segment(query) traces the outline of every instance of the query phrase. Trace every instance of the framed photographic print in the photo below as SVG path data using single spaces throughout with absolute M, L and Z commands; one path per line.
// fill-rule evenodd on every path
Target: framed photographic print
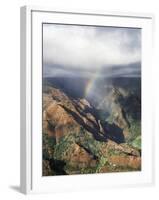
M 152 184 L 154 175 L 153 162 L 153 139 L 152 78 L 151 74 L 152 62 L 152 15 L 145 14 L 118 13 L 99 11 L 59 10 L 47 8 L 31 7 L 21 7 L 21 14 L 21 192 L 26 193 L 69 191 L 111 187 L 116 186 L 135 186 Z

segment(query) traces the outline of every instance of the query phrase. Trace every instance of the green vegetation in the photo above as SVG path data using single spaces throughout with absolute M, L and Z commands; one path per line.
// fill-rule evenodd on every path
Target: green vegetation
M 73 134 L 68 134 L 67 136 L 63 136 L 60 140 L 59 143 L 56 144 L 54 151 L 54 158 L 58 160 L 65 160 L 65 159 L 70 152 L 68 151 L 71 151 L 71 147 L 75 142 L 75 137 L 74 139 Z
M 106 143 L 101 141 L 96 140 L 91 133 L 90 133 L 81 127 L 79 136 L 77 137 L 76 138 L 76 142 L 82 146 L 86 149 L 88 149 L 92 155 L 93 155 L 99 158 L 103 155 L 102 153 L 103 151 L 106 147 Z
M 80 174 L 91 174 L 96 173 L 96 167 L 90 167 L 86 168 L 82 168 L 80 172 L 82 173 Z
M 52 159 L 54 155 L 54 150 L 56 143 L 56 141 L 54 137 L 50 137 L 45 133 L 43 133 L 43 139 L 42 137 L 43 141 L 43 159 L 46 160 Z
M 130 135 L 129 140 L 128 138 L 128 143 L 132 143 L 134 139 L 135 140 L 138 136 L 141 136 L 141 122 L 133 119 L 129 117 L 130 126 L 129 130 L 131 134 Z
M 104 167 L 107 163 L 108 165 L 108 161 L 106 157 L 102 156 L 101 157 L 98 164 L 97 163 L 96 173 L 99 173 L 100 172 L 102 167 Z
M 141 150 L 141 136 L 140 135 L 136 137 L 135 140 L 132 141 L 131 145 L 136 148 L 140 150 Z
M 116 155 L 126 155 L 122 152 L 117 150 L 111 149 L 108 150 L 108 154 L 109 156 Z

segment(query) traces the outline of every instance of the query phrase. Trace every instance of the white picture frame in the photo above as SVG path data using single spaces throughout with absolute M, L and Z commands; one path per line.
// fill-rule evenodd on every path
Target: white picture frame
M 26 194 L 31 193 L 64 192 L 62 191 L 78 191 L 98 188 L 101 189 L 105 189 L 110 187 L 152 185 L 154 182 L 154 139 L 153 110 L 152 106 L 153 102 L 152 95 L 152 78 L 151 74 L 152 60 L 152 42 L 153 15 L 149 14 L 129 13 L 82 10 L 75 10 L 55 9 L 31 6 L 25 6 L 21 8 L 21 176 L 21 192 Z M 109 173 L 86 175 L 56 176 L 48 177 L 42 177 L 42 141 L 41 136 L 42 112 L 41 108 L 42 102 L 42 49 L 41 36 L 42 38 L 41 25 L 43 22 L 48 23 L 83 24 L 88 25 L 116 26 L 123 27 L 135 27 L 142 28 L 142 140 L 142 170 L 138 172 Z

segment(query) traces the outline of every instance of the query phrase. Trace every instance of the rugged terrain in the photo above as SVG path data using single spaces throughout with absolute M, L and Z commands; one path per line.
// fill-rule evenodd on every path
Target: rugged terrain
M 61 79 L 57 80 L 51 79 L 43 79 L 43 176 L 56 175 L 82 174 L 93 173 L 132 171 L 141 170 L 141 101 L 139 80 L 122 81 L 122 86 L 119 79 L 108 83 L 104 80 L 100 81 L 96 84 L 95 92 L 87 97 L 84 96 L 83 90 L 87 81 L 73 81 L 68 82 Z M 137 88 L 135 84 L 139 85 Z

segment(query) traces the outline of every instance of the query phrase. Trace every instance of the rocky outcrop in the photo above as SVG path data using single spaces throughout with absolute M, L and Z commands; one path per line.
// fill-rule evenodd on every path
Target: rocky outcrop
M 86 173 L 97 173 L 119 171 L 127 171 L 127 169 L 138 170 L 141 168 L 141 161 L 140 152 L 126 143 L 124 143 L 124 139 L 119 140 L 119 135 L 123 134 L 123 138 L 125 137 L 122 128 L 125 132 L 130 127 L 123 109 L 116 103 L 117 95 L 119 98 L 119 94 L 117 91 L 113 91 L 109 98 L 113 100 L 111 106 L 114 124 L 108 124 L 108 122 L 101 121 L 98 110 L 93 106 L 85 98 L 71 98 L 59 89 L 52 87 L 48 87 L 47 91 L 43 92 L 43 175 L 77 174 Z M 99 105 L 103 108 L 104 104 Z
M 97 106 L 99 110 L 105 111 L 105 113 L 109 113 L 109 116 L 105 115 L 105 121 L 109 121 L 111 124 L 115 124 L 115 125 L 123 130 L 123 134 L 125 139 L 125 141 L 131 140 L 134 134 L 134 130 L 132 130 L 134 125 L 138 128 L 138 122 L 140 122 L 141 104 L 141 103 L 138 97 L 133 93 L 127 91 L 121 88 L 117 88 L 112 86 L 107 91 L 106 95 L 103 99 Z

